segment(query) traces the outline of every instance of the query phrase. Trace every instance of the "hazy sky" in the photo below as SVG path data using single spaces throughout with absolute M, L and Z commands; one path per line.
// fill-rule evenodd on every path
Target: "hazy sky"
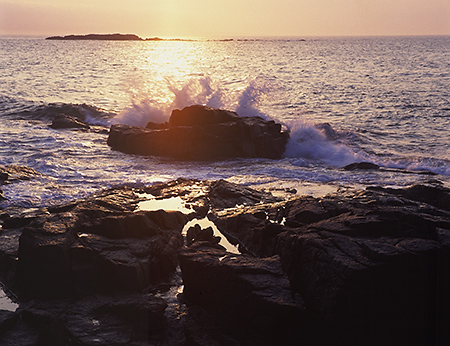
M 352 35 L 450 35 L 450 0 L 225 0 L 39 0 L 0 0 L 0 35 L 55 35 L 101 33 L 134 33 L 142 37 L 220 37 L 243 36 L 309 36 Z

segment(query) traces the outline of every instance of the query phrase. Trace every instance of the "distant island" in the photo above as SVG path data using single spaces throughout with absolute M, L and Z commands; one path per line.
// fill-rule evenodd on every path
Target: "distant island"
M 134 34 L 121 34 L 117 33 L 115 34 L 96 34 L 78 35 L 56 36 L 47 37 L 46 40 L 99 40 L 122 41 L 179 41 L 190 41 L 192 40 L 180 39 L 177 38 L 173 39 L 165 39 L 157 37 L 144 39 Z
M 96 34 L 78 35 L 56 36 L 47 37 L 46 40 L 92 40 L 115 41 L 199 41 L 194 39 L 170 38 L 162 38 L 158 37 L 148 38 L 142 38 L 135 34 L 125 34 L 115 33 L 113 34 Z M 281 40 L 277 39 L 247 38 L 225 38 L 221 39 L 210 39 L 206 41 L 231 42 L 235 41 L 238 42 L 261 41 Z M 286 41 L 305 41 L 305 39 L 280 39 Z

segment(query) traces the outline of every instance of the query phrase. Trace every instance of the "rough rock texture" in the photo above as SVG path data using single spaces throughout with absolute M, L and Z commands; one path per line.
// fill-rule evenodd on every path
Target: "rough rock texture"
M 88 296 L 75 302 L 64 300 L 41 302 L 43 301 L 32 301 L 22 304 L 16 313 L 4 313 L 4 317 L 0 319 L 0 345 L 44 345 L 48 346 L 71 345 L 101 345 L 105 346 L 116 345 L 150 345 L 153 338 L 157 339 L 165 326 L 164 314 L 167 304 L 163 299 L 146 294 L 118 294 Z
M 109 197 L 118 198 L 117 193 L 103 196 L 57 209 L 51 209 L 49 215 L 40 216 L 24 227 L 20 238 L 16 282 L 17 288 L 25 297 L 47 299 L 69 297 L 76 295 L 110 291 L 113 286 L 115 290 L 141 292 L 151 284 L 173 273 L 177 265 L 176 252 L 183 242 L 180 231 L 187 220 L 186 216 L 178 212 L 153 211 L 127 212 L 125 207 L 114 203 Z
M 74 117 L 63 114 L 59 114 L 57 115 L 56 115 L 50 126 L 51 128 L 56 129 L 74 128 L 83 129 L 89 129 L 90 127 L 89 125 L 82 121 Z
M 112 125 L 107 143 L 114 149 L 133 154 L 166 156 L 192 160 L 218 159 L 230 157 L 260 157 L 276 159 L 280 158 L 284 152 L 286 144 L 289 138 L 289 133 L 282 130 L 281 125 L 271 121 L 267 121 L 259 117 L 240 117 L 233 112 L 196 105 L 179 110 L 173 110 L 168 127 L 159 129 L 153 124 L 147 128 L 135 127 L 124 125 Z
M 303 196 L 281 202 L 270 195 L 224 181 L 179 180 L 140 189 L 120 188 L 103 192 L 83 200 L 47 208 L 21 218 L 4 215 L 0 243 L 0 278 L 3 284 L 19 296 L 20 307 L 17 312 L 0 311 L 0 345 L 236 345 L 369 345 L 448 345 L 450 340 L 450 190 L 435 181 L 402 189 L 372 188 L 361 191 L 348 190 L 318 198 Z M 218 229 L 243 250 L 242 254 L 231 254 L 219 246 L 213 229 L 193 225 L 186 231 L 189 243 L 184 247 L 181 231 L 188 220 L 202 219 L 208 214 Z M 151 194 L 153 199 L 182 198 L 187 215 L 167 210 L 142 211 L 140 202 Z M 185 291 L 179 295 L 182 283 Z
M 255 258 L 250 256 L 230 254 L 223 250 L 215 249 L 204 243 L 198 242 L 180 254 L 179 258 L 185 287 L 184 296 L 189 302 L 200 305 L 214 314 L 214 317 L 224 322 L 246 341 L 260 345 L 286 344 L 286 342 L 294 342 L 296 338 L 296 327 L 300 325 L 304 314 L 304 310 L 300 296 L 294 297 L 291 293 L 289 282 L 282 270 L 280 262 L 277 257 L 263 258 Z
M 280 203 L 270 206 L 247 207 L 237 211 L 218 212 L 212 219 L 224 234 L 229 234 L 253 253 L 259 256 L 280 255 L 284 270 L 288 275 L 293 291 L 301 294 L 311 324 L 308 329 L 313 332 L 306 340 L 311 341 L 347 345 L 377 345 L 384 344 L 407 345 L 440 345 L 450 341 L 450 235 L 449 190 L 435 185 L 418 185 L 405 189 L 377 189 L 332 195 L 322 198 L 300 197 L 285 203 Z
M 5 184 L 16 181 L 21 180 L 30 180 L 36 177 L 42 175 L 32 168 L 26 166 L 18 165 L 0 165 L 0 184 Z

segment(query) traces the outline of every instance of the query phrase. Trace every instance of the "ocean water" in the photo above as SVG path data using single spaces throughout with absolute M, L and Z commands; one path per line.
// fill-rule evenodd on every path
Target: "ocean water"
M 260 189 L 278 190 L 296 188 L 299 194 L 320 194 L 341 188 L 377 185 L 402 186 L 435 178 L 448 185 L 450 178 L 450 36 L 435 37 L 379 37 L 224 40 L 124 42 L 88 41 L 49 41 L 41 37 L 0 37 L 0 165 L 26 165 L 42 173 L 36 179 L 1 186 L 6 200 L 0 202 L 0 208 L 32 208 L 60 203 L 87 195 L 102 189 L 121 185 L 140 186 L 177 178 L 226 179 Z M 107 130 L 111 124 L 145 125 L 148 121 L 165 122 L 173 109 L 180 109 L 194 103 L 233 110 L 242 116 L 260 116 L 280 122 L 291 129 L 291 139 L 282 160 L 254 159 L 233 159 L 221 161 L 185 162 L 167 158 L 130 155 L 111 150 L 107 145 Z M 93 125 L 93 131 L 55 130 L 47 127 L 58 112 L 76 116 Z M 344 165 L 361 161 L 373 162 L 384 168 L 379 171 L 344 171 Z M 423 171 L 434 172 L 436 176 L 424 175 Z

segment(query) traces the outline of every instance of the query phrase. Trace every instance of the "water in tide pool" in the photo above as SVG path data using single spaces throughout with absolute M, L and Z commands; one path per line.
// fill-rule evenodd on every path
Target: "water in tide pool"
M 258 188 L 298 188 L 300 193 L 313 194 L 333 191 L 340 187 L 379 185 L 402 186 L 435 178 L 448 185 L 450 172 L 450 37 L 311 38 L 291 39 L 118 42 L 114 41 L 50 41 L 40 37 L 0 37 L 0 165 L 28 165 L 42 174 L 39 178 L 1 186 L 6 199 L 0 203 L 0 208 L 31 208 L 56 204 L 84 196 L 104 188 L 121 185 L 140 186 L 181 177 L 204 179 L 225 179 Z M 192 104 L 201 104 L 237 111 L 240 116 L 258 115 L 281 122 L 291 129 L 291 139 L 282 160 L 254 159 L 237 159 L 214 162 L 187 162 L 158 157 L 142 157 L 113 151 L 106 145 L 108 127 L 115 123 L 144 125 L 149 121 L 164 122 L 172 110 Z M 47 126 L 58 112 L 76 116 L 95 126 L 96 131 L 53 130 Z M 341 168 L 349 163 L 368 161 L 386 168 L 378 171 L 346 171 Z M 437 176 L 423 175 L 421 171 L 435 172 Z

